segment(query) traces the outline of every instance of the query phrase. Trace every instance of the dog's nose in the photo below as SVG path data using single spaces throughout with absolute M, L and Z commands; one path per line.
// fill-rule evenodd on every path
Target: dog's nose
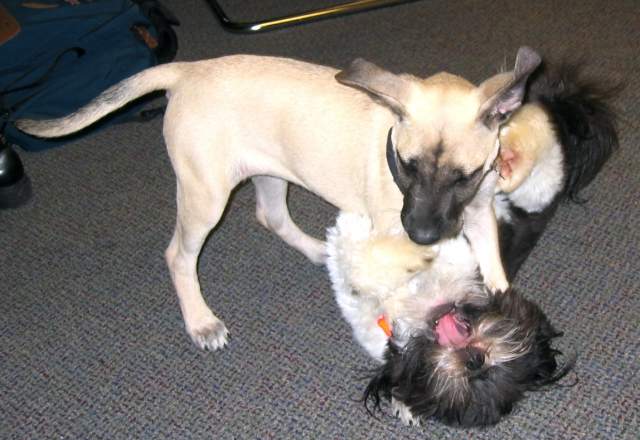
M 441 237 L 439 231 L 435 228 L 429 228 L 427 229 L 416 229 L 408 231 L 408 234 L 411 240 L 418 244 L 425 245 L 430 245 L 435 243 L 439 241 Z
M 470 348 L 466 351 L 468 356 L 465 364 L 466 368 L 471 371 L 475 371 L 481 368 L 484 364 L 485 359 L 484 354 L 482 351 L 475 348 Z

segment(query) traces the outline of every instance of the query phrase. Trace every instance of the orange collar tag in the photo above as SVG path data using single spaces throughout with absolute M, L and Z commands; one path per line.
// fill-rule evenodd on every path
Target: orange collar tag
M 391 337 L 392 335 L 392 330 L 391 326 L 384 315 L 380 315 L 377 320 L 378 325 L 383 331 L 387 337 Z

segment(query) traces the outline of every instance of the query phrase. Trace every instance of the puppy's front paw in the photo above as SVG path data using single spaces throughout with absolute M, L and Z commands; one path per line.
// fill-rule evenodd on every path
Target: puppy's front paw
M 495 275 L 491 277 L 487 277 L 484 281 L 486 286 L 492 293 L 496 294 L 501 292 L 505 292 L 509 288 L 509 284 L 504 274 L 500 275 Z
M 414 417 L 412 413 L 410 408 L 403 403 L 396 399 L 392 397 L 392 410 L 394 415 L 400 419 L 402 423 L 406 426 L 419 426 L 421 425 L 419 417 Z
M 195 321 L 186 324 L 187 331 L 193 342 L 201 349 L 214 351 L 224 347 L 227 344 L 229 333 L 224 323 L 216 317 L 210 312 L 208 315 L 192 321 Z

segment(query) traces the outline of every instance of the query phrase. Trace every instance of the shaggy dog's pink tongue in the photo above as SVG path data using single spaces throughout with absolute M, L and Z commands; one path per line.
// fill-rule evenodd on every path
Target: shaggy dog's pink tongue
M 435 327 L 435 331 L 437 336 L 438 345 L 458 347 L 465 346 L 470 335 L 469 327 L 464 323 L 456 319 L 455 314 L 450 312 L 441 317 Z

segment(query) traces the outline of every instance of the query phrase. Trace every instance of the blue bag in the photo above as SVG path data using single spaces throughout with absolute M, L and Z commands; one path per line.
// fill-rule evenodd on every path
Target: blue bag
M 99 1 L 81 0 L 36 0 L 29 2 L 22 0 L 4 0 L 2 5 L 19 26 L 18 31 L 0 44 L 0 133 L 9 143 L 17 145 L 26 150 L 37 151 L 61 145 L 87 133 L 88 130 L 62 139 L 40 139 L 25 134 L 16 129 L 12 122 L 20 118 L 44 119 L 60 117 L 75 111 L 110 86 L 146 68 L 173 59 L 177 49 L 177 40 L 171 26 L 179 22 L 156 0 L 103 0 Z M 91 130 L 110 124 L 137 118 L 144 102 L 138 102 L 93 126 Z

